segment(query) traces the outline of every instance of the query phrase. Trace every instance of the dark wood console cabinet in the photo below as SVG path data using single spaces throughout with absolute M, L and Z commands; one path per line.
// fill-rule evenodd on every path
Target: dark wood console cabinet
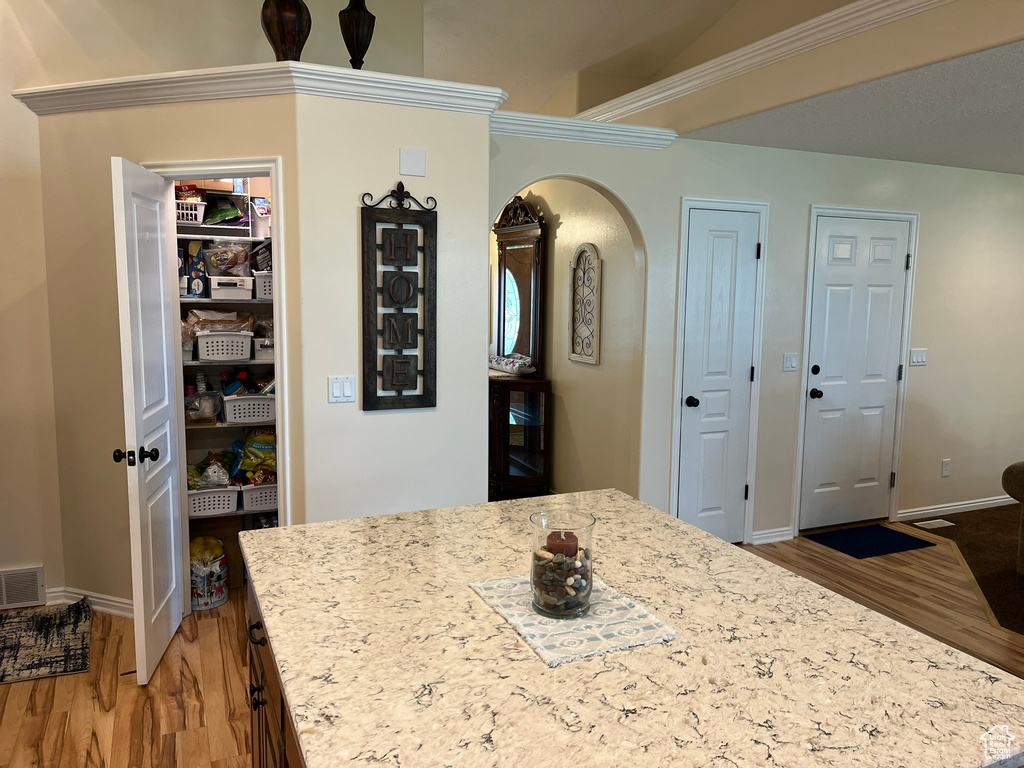
M 489 500 L 493 501 L 549 494 L 551 467 L 551 395 L 551 382 L 547 379 L 516 376 L 491 370 L 489 379 L 490 393 L 489 432 Z

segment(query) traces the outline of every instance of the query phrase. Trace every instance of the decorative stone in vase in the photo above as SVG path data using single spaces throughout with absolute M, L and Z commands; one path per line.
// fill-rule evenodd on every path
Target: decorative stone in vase
M 362 69 L 364 58 L 372 39 L 375 23 L 375 16 L 367 9 L 365 0 L 350 0 L 349 6 L 339 12 L 339 21 L 342 33 L 346 46 L 351 57 L 350 62 L 353 69 Z
M 530 516 L 533 541 L 530 576 L 534 611 L 551 618 L 573 618 L 585 616 L 589 612 L 594 574 L 592 535 L 596 520 L 592 514 L 580 511 L 540 511 Z
M 311 25 L 311 17 L 308 8 L 303 0 L 265 0 L 262 9 L 261 19 L 264 32 L 274 51 L 278 61 L 299 61 L 301 53 L 310 33 Z

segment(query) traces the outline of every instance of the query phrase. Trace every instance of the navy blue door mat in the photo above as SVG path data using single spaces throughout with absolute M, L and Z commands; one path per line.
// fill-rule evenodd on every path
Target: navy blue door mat
M 806 538 L 858 559 L 862 559 L 934 546 L 935 543 L 889 528 L 876 524 L 872 525 L 808 534 Z

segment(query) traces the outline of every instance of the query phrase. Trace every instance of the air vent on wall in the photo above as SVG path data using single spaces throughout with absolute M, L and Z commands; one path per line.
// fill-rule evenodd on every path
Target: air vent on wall
M 46 593 L 43 566 L 30 568 L 4 571 L 0 571 L 0 609 L 46 604 Z

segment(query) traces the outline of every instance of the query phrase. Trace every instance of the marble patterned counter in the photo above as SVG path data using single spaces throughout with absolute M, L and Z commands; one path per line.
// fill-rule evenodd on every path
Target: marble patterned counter
M 241 545 L 307 768 L 379 764 L 408 768 L 454 766 L 609 766 L 870 766 L 1020 766 L 1024 758 L 986 763 L 981 735 L 994 726 L 1006 725 L 1024 756 L 1024 681 L 986 664 L 613 490 L 582 493 L 241 533 Z M 677 630 L 679 640 L 548 668 L 505 621 L 471 590 L 470 581 L 528 572 L 530 550 L 528 515 L 539 508 L 580 507 L 596 514 L 595 563 L 597 575 Z

